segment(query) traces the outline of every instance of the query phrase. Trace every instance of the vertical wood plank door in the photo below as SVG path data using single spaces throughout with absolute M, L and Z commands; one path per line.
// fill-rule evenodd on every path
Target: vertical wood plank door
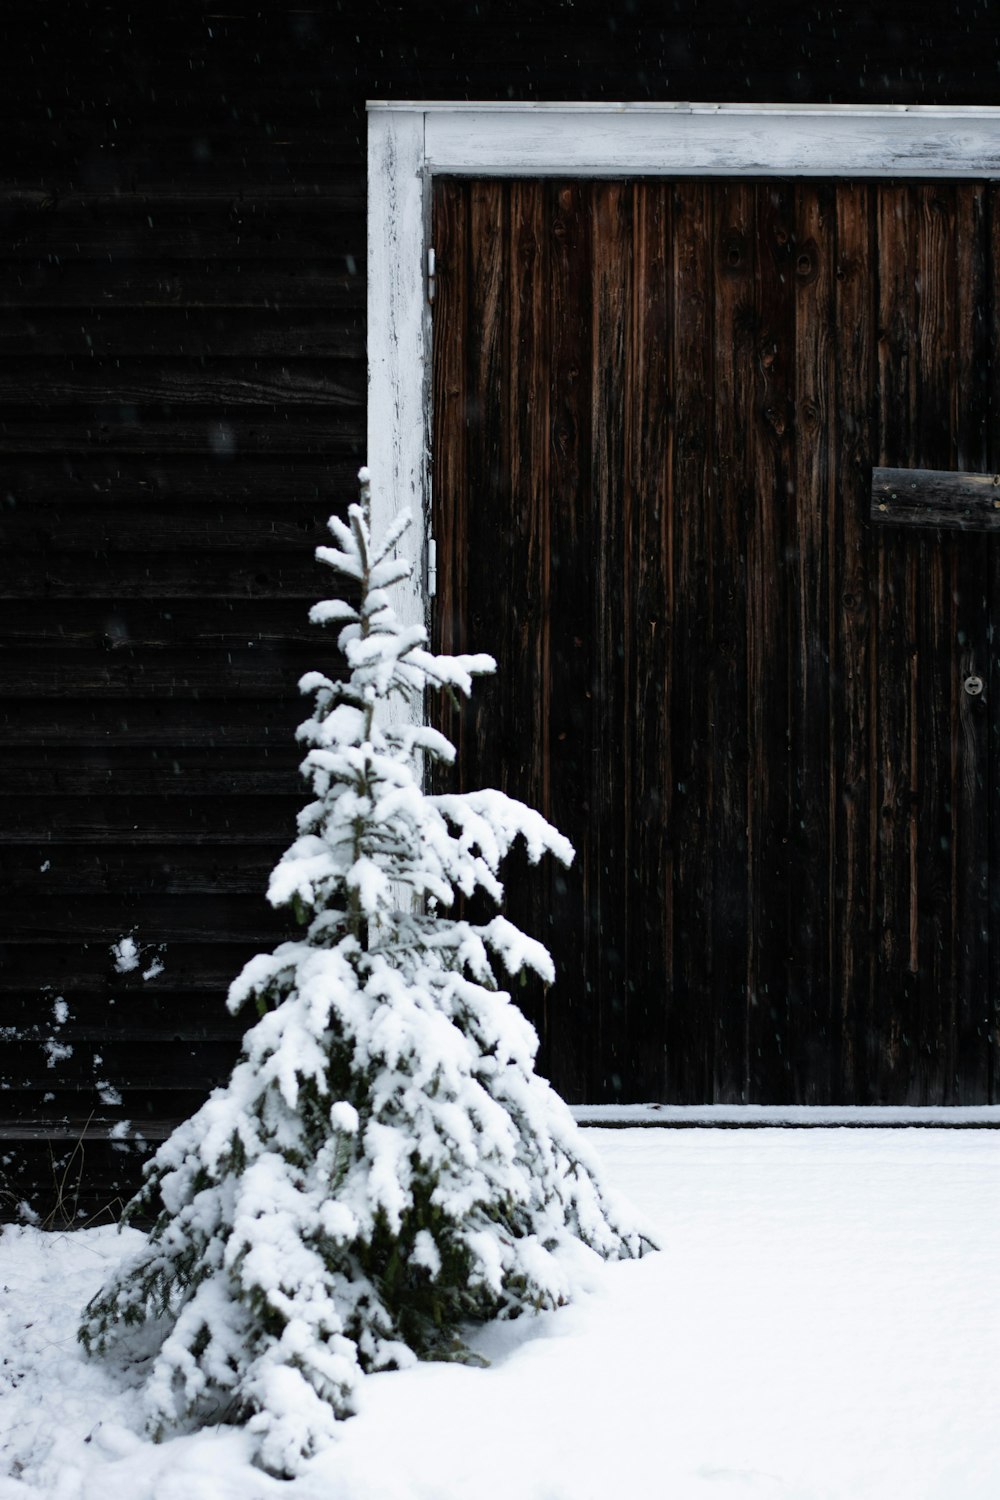
M 578 854 L 570 871 L 514 864 L 507 876 L 509 913 L 553 950 L 559 981 L 515 993 L 541 1035 L 540 1065 L 571 1101 L 973 1103 L 997 1097 L 996 999 L 1000 946 L 992 817 L 997 749 L 991 610 L 1000 599 L 997 542 L 984 535 L 872 528 L 866 516 L 872 465 L 988 471 L 1000 459 L 991 389 L 994 349 L 995 190 L 989 184 L 808 181 L 437 181 L 434 196 L 433 524 L 438 547 L 437 648 L 491 650 L 500 669 L 467 709 L 441 713 L 458 746 L 460 783 L 496 785 L 536 806 L 572 839 Z M 974 673 L 988 685 L 975 697 L 962 684 Z

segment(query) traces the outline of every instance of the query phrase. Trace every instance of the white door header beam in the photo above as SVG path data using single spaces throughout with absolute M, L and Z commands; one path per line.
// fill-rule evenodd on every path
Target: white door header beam
M 408 115 L 422 122 L 424 166 L 432 173 L 471 175 L 697 175 L 906 177 L 939 178 L 1000 176 L 1000 107 L 808 106 L 690 104 L 626 105 L 388 103 L 370 102 L 369 115 Z

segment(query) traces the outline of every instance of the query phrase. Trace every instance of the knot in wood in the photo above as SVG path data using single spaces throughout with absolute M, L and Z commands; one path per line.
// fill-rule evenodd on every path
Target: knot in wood
M 738 230 L 732 229 L 725 233 L 723 240 L 724 253 L 727 266 L 731 269 L 737 269 L 742 266 L 745 254 L 744 236 Z

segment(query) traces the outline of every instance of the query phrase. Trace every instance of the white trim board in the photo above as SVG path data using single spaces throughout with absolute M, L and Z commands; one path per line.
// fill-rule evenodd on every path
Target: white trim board
M 930 113 L 844 109 L 815 111 L 688 106 L 663 110 L 624 107 L 586 110 L 560 108 L 511 110 L 489 107 L 458 111 L 445 106 L 424 110 L 426 166 L 432 172 L 478 175 L 702 175 L 901 176 L 940 177 L 1000 175 L 1000 110 Z
M 436 174 L 494 176 L 618 176 L 781 175 L 935 178 L 1000 178 L 1000 107 L 727 105 L 707 103 L 612 104 L 393 102 L 368 102 L 368 393 L 367 460 L 372 476 L 373 523 L 380 528 L 406 506 L 416 521 L 403 545 L 414 567 L 409 583 L 399 586 L 393 603 L 408 624 L 426 620 L 425 547 L 430 511 L 430 313 L 425 280 L 432 182 Z
M 770 1128 L 795 1129 L 839 1128 L 880 1129 L 925 1128 L 1000 1129 L 1000 1106 L 858 1106 L 680 1105 L 647 1104 L 643 1105 L 571 1106 L 571 1112 L 579 1125 L 592 1128 L 703 1128 L 726 1129 Z

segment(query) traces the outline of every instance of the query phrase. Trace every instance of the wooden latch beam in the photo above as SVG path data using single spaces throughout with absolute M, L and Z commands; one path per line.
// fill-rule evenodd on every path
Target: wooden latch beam
M 965 531 L 1000 531 L 1000 475 L 923 469 L 895 469 L 878 467 L 873 469 L 871 492 L 871 519 L 877 523 L 929 529 L 942 528 Z

